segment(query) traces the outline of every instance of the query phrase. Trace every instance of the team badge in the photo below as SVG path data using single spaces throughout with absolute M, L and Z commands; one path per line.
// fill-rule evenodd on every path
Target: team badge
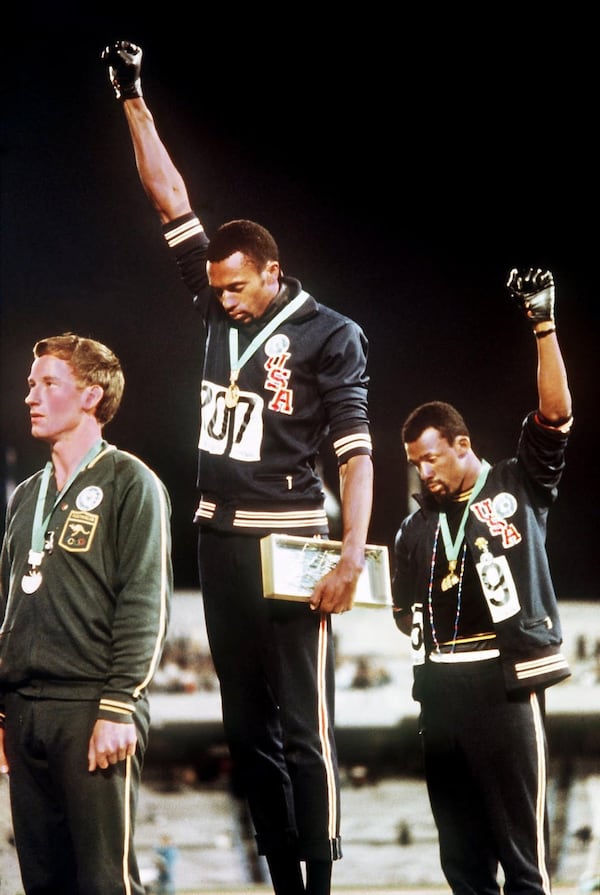
M 507 492 L 501 492 L 494 497 L 492 501 L 492 508 L 494 515 L 504 519 L 513 516 L 517 509 L 517 502 L 515 497 L 511 494 Z
M 506 492 L 501 492 L 492 499 L 486 498 L 472 505 L 470 509 L 474 516 L 487 527 L 492 536 L 501 538 L 503 549 L 509 549 L 522 542 L 522 536 L 514 523 L 506 520 L 516 512 L 518 504 L 514 496 Z
M 99 519 L 98 515 L 72 510 L 69 514 L 60 536 L 59 542 L 60 546 L 70 552 L 86 552 L 90 550 Z
M 488 541 L 482 537 L 475 540 L 475 546 L 481 551 L 480 560 L 476 564 L 476 568 L 480 581 L 483 593 L 488 605 L 493 623 L 499 623 L 517 614 L 521 607 L 515 583 L 507 560 L 505 556 L 494 556 L 488 549 Z
M 89 511 L 99 506 L 103 499 L 103 492 L 101 488 L 97 486 L 88 486 L 77 495 L 76 501 L 76 505 L 79 510 L 85 511 Z
M 290 345 L 289 337 L 282 333 L 275 333 L 267 342 L 265 348 L 267 359 L 264 364 L 267 375 L 264 385 L 265 389 L 274 392 L 274 395 L 268 403 L 268 409 L 277 413 L 292 414 L 294 392 L 289 386 L 291 371 L 286 367 L 291 356 L 288 350 Z
M 287 353 L 290 345 L 289 337 L 283 333 L 276 333 L 270 338 L 268 340 L 265 345 L 265 354 L 270 357 L 273 357 Z

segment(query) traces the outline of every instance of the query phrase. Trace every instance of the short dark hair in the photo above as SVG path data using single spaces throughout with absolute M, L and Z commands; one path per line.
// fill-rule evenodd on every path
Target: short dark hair
M 115 415 L 120 405 L 124 389 L 125 380 L 119 359 L 108 347 L 97 341 L 71 333 L 50 337 L 37 341 L 33 348 L 34 357 L 38 358 L 47 355 L 55 356 L 69 363 L 79 384 L 84 387 L 98 384 L 103 390 L 103 395 L 96 408 L 95 415 L 101 425 L 108 423 Z
M 217 262 L 221 261 L 238 251 L 249 257 L 260 272 L 270 260 L 279 262 L 279 249 L 273 236 L 265 227 L 253 221 L 245 220 L 234 220 L 221 225 L 211 239 L 209 244 L 207 258 L 211 262 Z
M 456 437 L 463 435 L 470 436 L 468 428 L 462 416 L 453 405 L 439 401 L 433 401 L 421 405 L 414 409 L 407 417 L 402 427 L 402 439 L 405 444 L 415 442 L 427 428 L 434 428 L 438 430 L 441 436 L 447 440 L 449 444 L 453 443 Z

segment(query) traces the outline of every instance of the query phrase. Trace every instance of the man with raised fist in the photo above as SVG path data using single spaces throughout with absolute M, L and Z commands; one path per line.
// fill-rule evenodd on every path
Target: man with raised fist
M 341 857 L 338 766 L 334 735 L 334 657 L 330 614 L 351 610 L 362 569 L 372 501 L 372 463 L 367 398 L 367 341 L 357 323 L 317 302 L 296 279 L 282 275 L 277 244 L 271 234 L 255 221 L 237 220 L 221 225 L 210 240 L 189 202 L 186 186 L 159 136 L 141 89 L 141 48 L 121 40 L 102 52 L 112 86 L 127 121 L 141 183 L 163 225 L 163 234 L 206 327 L 206 345 L 202 386 L 198 483 L 200 498 L 196 513 L 200 580 L 211 653 L 220 683 L 224 725 L 230 752 L 248 799 L 260 853 L 265 855 L 276 895 L 330 895 L 332 861 Z M 308 604 L 263 598 L 260 539 L 272 533 L 328 537 L 324 487 L 316 469 L 319 451 L 328 439 L 338 460 L 343 527 L 340 562 L 317 582 Z
M 550 270 L 511 270 L 507 289 L 532 326 L 537 352 L 538 407 L 524 418 L 515 456 L 491 465 L 474 452 L 464 419 L 454 406 L 436 400 L 413 409 L 403 424 L 402 437 L 408 461 L 415 467 L 422 485 L 418 509 L 405 519 L 396 535 L 393 591 L 395 624 L 411 638 L 414 655 L 413 697 L 421 704 L 420 722 L 426 779 L 432 811 L 438 829 L 442 869 L 454 894 L 499 895 L 498 868 L 503 868 L 505 893 L 550 894 L 548 823 L 546 807 L 547 745 L 544 724 L 544 690 L 571 674 L 561 650 L 561 626 L 545 543 L 548 511 L 556 498 L 572 419 L 571 395 L 556 331 L 554 281 Z

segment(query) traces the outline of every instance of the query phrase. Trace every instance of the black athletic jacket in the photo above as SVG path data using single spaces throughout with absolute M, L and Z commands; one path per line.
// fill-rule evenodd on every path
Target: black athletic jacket
M 235 408 L 225 406 L 225 393 L 230 380 L 229 332 L 236 326 L 222 309 L 209 286 L 206 273 L 207 238 L 197 217 L 190 213 L 164 227 L 164 235 L 206 326 L 206 343 L 201 398 L 198 483 L 201 494 L 195 521 L 224 530 L 263 535 L 270 532 L 327 533 L 322 482 L 315 470 L 316 458 L 326 438 L 331 440 L 339 465 L 358 454 L 371 454 L 367 401 L 367 341 L 360 327 L 350 319 L 316 302 L 295 279 L 284 277 L 271 311 L 254 326 L 237 326 L 239 357 L 280 308 L 301 294 L 305 299 L 289 318 L 279 324 L 241 368 L 238 381 L 240 396 Z
M 557 601 L 545 546 L 548 510 L 557 497 L 557 487 L 564 469 L 564 457 L 568 436 L 559 430 L 541 425 L 533 411 L 524 419 L 516 455 L 492 466 L 484 486 L 471 506 L 465 530 L 465 539 L 474 562 L 489 563 L 490 574 L 483 574 L 482 595 L 487 600 L 508 690 L 524 687 L 532 688 L 556 683 L 570 674 L 567 662 L 561 652 L 562 634 Z M 421 506 L 404 520 L 396 536 L 393 593 L 396 615 L 412 611 L 415 624 L 427 603 L 433 543 L 439 512 L 433 503 L 415 495 Z M 415 644 L 421 645 L 424 638 L 415 637 Z M 424 656 L 414 664 L 418 675 L 418 664 L 424 660 Z

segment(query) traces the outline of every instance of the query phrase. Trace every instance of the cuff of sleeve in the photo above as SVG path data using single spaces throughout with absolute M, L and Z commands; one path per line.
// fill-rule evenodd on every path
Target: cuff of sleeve
M 163 226 L 163 235 L 170 249 L 177 250 L 179 246 L 186 243 L 191 239 L 195 237 L 202 237 L 204 242 L 208 242 L 202 224 L 194 212 L 189 212 Z
M 128 703 L 104 697 L 100 701 L 98 715 L 99 719 L 119 722 L 130 723 L 133 721 L 134 706 Z
M 372 456 L 372 440 L 369 431 L 359 431 L 339 438 L 334 441 L 333 446 L 337 458 L 338 466 L 346 463 L 351 457 L 361 455 Z
M 558 431 L 565 434 L 569 432 L 573 423 L 573 416 L 561 418 L 555 421 L 550 421 L 543 416 L 540 411 L 536 411 L 536 422 L 541 426 L 547 429 Z

